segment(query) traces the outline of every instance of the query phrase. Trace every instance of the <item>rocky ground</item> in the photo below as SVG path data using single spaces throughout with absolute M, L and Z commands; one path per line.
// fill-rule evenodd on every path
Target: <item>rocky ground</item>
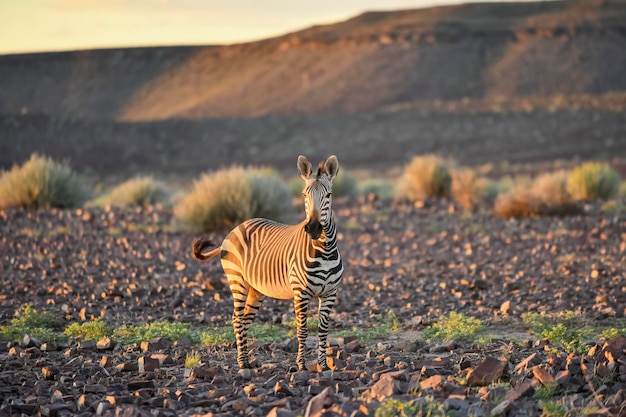
M 397 206 L 387 202 L 335 202 L 346 272 L 331 324 L 331 335 L 347 330 L 376 328 L 387 313 L 394 312 L 401 329 L 380 340 L 362 340 L 360 330 L 349 336 L 332 338 L 328 352 L 334 373 L 296 372 L 290 340 L 253 343 L 253 353 L 258 367 L 249 380 L 237 374 L 234 346 L 193 347 L 189 340 L 154 340 L 135 345 L 74 340 L 64 343 L 43 345 L 32 339 L 6 343 L 0 348 L 0 415 L 167 416 L 171 415 L 294 416 L 359 416 L 381 414 L 390 397 L 417 408 L 434 404 L 447 415 L 468 416 L 510 415 L 515 416 L 595 414 L 626 416 L 626 337 L 587 341 L 588 351 L 569 355 L 554 347 L 552 341 L 530 333 L 520 323 L 522 313 L 574 311 L 581 322 L 593 325 L 622 323 L 626 312 L 626 214 L 604 214 L 593 205 L 583 217 L 502 220 L 485 213 L 464 213 L 447 201 Z M 30 212 L 18 210 L 1 211 L 0 272 L 0 323 L 6 325 L 23 304 L 30 303 L 38 310 L 52 312 L 68 324 L 100 317 L 114 326 L 159 321 L 187 322 L 196 327 L 226 326 L 232 312 L 231 298 L 218 261 L 197 262 L 190 257 L 193 234 L 172 232 L 170 212 L 151 208 Z M 422 331 L 452 311 L 475 317 L 488 324 L 490 341 L 439 342 L 426 340 Z M 256 320 L 282 324 L 293 316 L 290 302 L 267 300 Z M 191 371 L 184 368 L 185 356 L 194 349 L 200 351 L 201 363 Z M 547 391 L 552 409 L 540 401 Z M 312 347 L 308 359 L 315 360 Z

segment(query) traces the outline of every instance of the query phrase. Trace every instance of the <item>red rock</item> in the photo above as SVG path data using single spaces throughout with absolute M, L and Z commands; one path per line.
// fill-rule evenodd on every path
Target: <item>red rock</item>
M 507 360 L 500 360 L 489 356 L 482 359 L 484 360 L 468 373 L 468 384 L 471 386 L 480 386 L 492 384 L 500 380 L 508 364 Z

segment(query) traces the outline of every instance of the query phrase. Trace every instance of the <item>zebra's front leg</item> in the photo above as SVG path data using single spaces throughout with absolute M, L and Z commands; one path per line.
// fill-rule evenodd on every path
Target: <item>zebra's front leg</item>
M 319 327 L 318 332 L 319 336 L 318 347 L 318 363 L 322 371 L 322 372 L 330 370 L 327 363 L 327 356 L 326 352 L 329 323 L 329 315 L 336 300 L 337 291 L 336 290 L 319 298 Z
M 308 334 L 307 318 L 309 298 L 298 292 L 294 297 L 294 306 L 297 328 L 298 349 L 296 361 L 299 371 L 303 371 L 306 370 L 305 352 L 306 341 Z

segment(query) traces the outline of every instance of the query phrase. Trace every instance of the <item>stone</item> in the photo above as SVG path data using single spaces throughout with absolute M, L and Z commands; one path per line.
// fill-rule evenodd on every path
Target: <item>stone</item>
M 266 417 L 296 417 L 297 413 L 291 411 L 281 407 L 274 407 L 267 413 Z
M 77 348 L 80 350 L 92 350 L 96 349 L 96 342 L 92 340 L 83 340 L 78 343 Z
M 335 401 L 336 403 L 336 398 L 331 389 L 333 388 L 327 387 L 320 393 L 314 396 L 306 405 L 304 417 L 316 417 L 321 416 L 325 408 L 330 407 Z
M 507 400 L 504 400 L 499 404 L 491 410 L 490 415 L 492 417 L 503 415 L 510 409 L 511 405 L 511 401 Z
M 526 371 L 530 365 L 535 365 L 539 363 L 540 363 L 540 359 L 538 357 L 536 351 L 528 356 L 523 360 L 515 366 L 512 373 L 520 374 Z
M 96 343 L 96 349 L 99 350 L 113 350 L 116 344 L 113 340 L 108 337 L 105 337 L 101 339 Z
M 351 354 L 349 353 L 354 353 L 359 352 L 362 348 L 362 346 L 358 340 L 354 340 L 345 344 L 344 348 L 346 353 Z
M 434 346 L 429 349 L 430 354 L 431 353 L 439 353 L 448 352 L 452 351 L 458 347 L 457 342 L 453 340 L 451 340 L 439 345 Z
M 501 360 L 488 356 L 487 356 L 473 369 L 468 374 L 468 384 L 471 386 L 482 386 L 494 383 L 500 380 L 508 364 L 507 360 Z
M 400 393 L 400 383 L 392 378 L 382 378 L 371 387 L 370 392 L 370 397 L 381 401 L 386 398 L 396 394 Z
M 437 374 L 430 377 L 424 380 L 420 381 L 419 385 L 421 390 L 430 389 L 436 389 L 442 387 L 445 382 L 445 380 L 443 376 Z
M 138 359 L 138 371 L 139 373 L 143 373 L 152 372 L 160 368 L 160 364 L 158 359 L 154 359 L 150 357 L 145 357 L 145 356 Z
M 55 366 L 44 366 L 46 367 L 42 367 L 42 374 L 45 380 L 54 380 L 55 378 L 59 373 L 59 369 Z
M 510 401 L 512 404 L 520 398 L 533 395 L 534 389 L 532 382 L 529 380 L 524 380 L 516 385 L 510 390 L 506 393 L 504 399 Z
M 542 385 L 547 386 L 553 386 L 557 384 L 555 379 L 548 371 L 544 365 L 538 365 L 532 368 L 532 372 L 535 377 Z

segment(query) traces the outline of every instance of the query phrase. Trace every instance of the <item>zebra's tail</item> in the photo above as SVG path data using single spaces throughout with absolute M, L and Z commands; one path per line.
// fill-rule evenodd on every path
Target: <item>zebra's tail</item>
M 206 260 L 212 258 L 220 253 L 221 249 L 219 246 L 207 253 L 202 252 L 208 247 L 213 246 L 213 243 L 207 239 L 203 238 L 199 238 L 194 242 L 193 247 L 193 257 L 198 260 Z

